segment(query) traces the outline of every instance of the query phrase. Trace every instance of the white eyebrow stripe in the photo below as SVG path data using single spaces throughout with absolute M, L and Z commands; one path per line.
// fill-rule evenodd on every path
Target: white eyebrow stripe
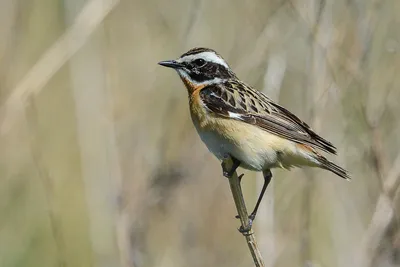
M 178 62 L 189 62 L 195 59 L 201 58 L 207 61 L 216 63 L 222 65 L 227 68 L 229 68 L 226 62 L 220 57 L 213 52 L 206 51 L 208 52 L 197 53 L 199 54 L 185 56 L 182 58 L 178 59 Z

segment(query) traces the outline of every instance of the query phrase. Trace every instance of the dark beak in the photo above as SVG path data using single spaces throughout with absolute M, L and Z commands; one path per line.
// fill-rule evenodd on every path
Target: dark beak
M 174 60 L 165 60 L 167 61 L 162 61 L 158 63 L 159 65 L 167 67 L 176 69 L 184 67 L 184 65 Z

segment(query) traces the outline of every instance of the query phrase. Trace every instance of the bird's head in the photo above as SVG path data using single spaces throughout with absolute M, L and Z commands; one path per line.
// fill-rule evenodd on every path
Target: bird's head
M 210 84 L 219 83 L 236 77 L 236 76 L 222 57 L 212 49 L 204 48 L 193 48 L 179 57 L 179 59 L 162 61 L 158 63 L 163 66 L 175 69 L 190 91 L 192 91 L 199 87 L 203 87 Z

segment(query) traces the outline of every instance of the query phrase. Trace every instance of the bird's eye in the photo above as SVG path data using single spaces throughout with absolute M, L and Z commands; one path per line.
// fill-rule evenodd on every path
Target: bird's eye
M 203 66 L 205 63 L 206 63 L 204 59 L 198 58 L 200 59 L 197 59 L 193 61 L 194 65 L 198 66 L 199 67 Z

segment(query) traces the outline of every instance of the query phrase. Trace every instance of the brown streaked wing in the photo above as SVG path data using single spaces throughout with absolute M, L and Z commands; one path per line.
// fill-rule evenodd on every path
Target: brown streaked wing
M 317 134 L 305 123 L 289 111 L 281 106 L 275 103 L 262 93 L 253 89 L 246 85 L 237 81 L 227 81 L 221 84 L 215 84 L 204 87 L 200 92 L 201 99 L 207 108 L 219 116 L 227 117 L 245 122 L 259 127 L 269 132 L 298 143 L 312 146 L 331 153 L 336 154 L 336 148 L 328 141 L 324 139 Z M 229 112 L 237 114 L 238 116 L 231 117 Z

